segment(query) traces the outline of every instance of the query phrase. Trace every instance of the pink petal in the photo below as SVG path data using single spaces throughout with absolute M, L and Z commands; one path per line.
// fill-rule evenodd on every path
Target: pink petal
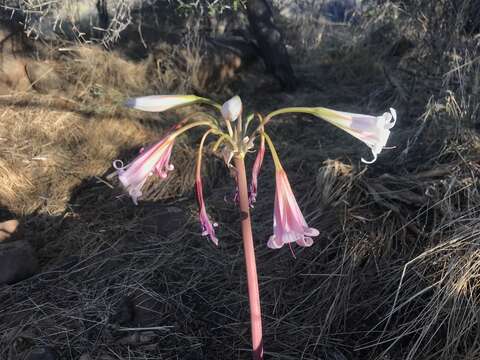
M 199 206 L 199 218 L 202 230 L 202 236 L 209 236 L 211 240 L 214 244 L 218 246 L 218 239 L 216 236 L 214 227 L 216 227 L 219 225 L 216 223 L 212 223 L 209 218 L 207 213 L 203 196 L 203 187 L 202 183 L 201 178 L 197 177 L 196 180 L 196 189 L 197 199 Z
M 269 239 L 267 246 L 273 249 L 281 248 L 284 244 L 296 242 L 300 246 L 308 247 L 314 243 L 312 237 L 319 236 L 319 231 L 308 226 L 299 208 L 290 185 L 286 174 L 282 168 L 276 172 L 276 190 L 274 210 L 274 233 Z
M 280 241 L 279 243 L 278 239 L 274 236 L 276 235 L 271 235 L 269 239 L 267 245 L 269 248 L 274 249 L 278 249 L 282 247 L 283 247 L 284 244 Z
M 305 237 L 302 239 L 300 239 L 295 242 L 300 246 L 305 247 L 309 247 L 313 245 L 313 239 L 309 237 Z

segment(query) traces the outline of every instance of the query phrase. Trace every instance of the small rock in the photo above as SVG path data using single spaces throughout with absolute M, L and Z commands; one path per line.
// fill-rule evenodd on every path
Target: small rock
M 0 243 L 0 284 L 13 284 L 30 277 L 39 271 L 39 267 L 38 260 L 34 250 L 30 244 L 25 239 L 12 242 L 4 242 Z
M 78 360 L 91 360 L 91 358 L 89 354 L 82 354 Z
M 40 348 L 36 348 L 32 349 L 26 357 L 25 360 L 57 360 L 59 359 L 57 353 L 52 348 L 48 347 L 38 347 Z
M 12 240 L 14 239 L 11 239 L 14 234 L 18 236 L 18 228 L 19 224 L 18 220 L 6 220 L 8 221 L 1 222 L 0 225 L 0 242 L 10 239 Z

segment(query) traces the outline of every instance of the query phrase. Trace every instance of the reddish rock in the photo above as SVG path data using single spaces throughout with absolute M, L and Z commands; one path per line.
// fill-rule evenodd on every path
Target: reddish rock
M 0 242 L 2 242 L 8 240 L 13 240 L 12 237 L 17 237 L 18 235 L 18 230 L 19 224 L 18 220 L 6 220 L 8 221 L 1 222 L 0 225 Z

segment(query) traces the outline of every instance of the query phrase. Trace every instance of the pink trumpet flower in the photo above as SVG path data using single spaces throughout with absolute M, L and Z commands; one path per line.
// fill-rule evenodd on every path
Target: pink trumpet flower
M 138 199 L 142 194 L 141 189 L 145 183 L 148 177 L 156 173 L 159 177 L 163 179 L 167 177 L 169 171 L 173 171 L 174 167 L 170 162 L 171 154 L 175 139 L 168 135 L 156 144 L 145 150 L 142 149 L 139 156 L 126 166 L 119 160 L 114 161 L 113 165 L 117 171 L 119 179 L 123 186 L 128 192 L 135 204 L 138 205 Z
M 258 188 L 258 176 L 263 162 L 265 151 L 265 141 L 262 135 L 259 149 L 253 166 L 252 173 L 252 177 L 249 192 L 249 203 L 252 208 L 256 200 Z
M 203 187 L 201 178 L 197 176 L 196 179 L 196 191 L 197 199 L 199 207 L 199 216 L 202 229 L 202 236 L 209 236 L 212 242 L 218 247 L 218 239 L 216 236 L 214 227 L 216 227 L 219 225 L 216 223 L 212 223 L 209 218 L 207 213 L 203 196 Z
M 314 114 L 326 120 L 332 124 L 342 129 L 363 142 L 370 147 L 374 156 L 372 160 L 368 161 L 362 158 L 363 163 L 371 164 L 376 161 L 378 155 L 385 146 L 388 140 L 390 134 L 390 130 L 395 124 L 397 116 L 395 109 L 391 108 L 390 112 L 386 112 L 380 116 L 374 116 L 352 113 L 337 111 L 325 108 L 315 108 Z
M 277 249 L 288 243 L 296 242 L 299 246 L 308 247 L 313 244 L 312 237 L 319 236 L 319 231 L 314 228 L 310 228 L 307 224 L 300 210 L 290 185 L 286 174 L 284 170 L 281 168 L 276 170 L 276 189 L 274 209 L 274 219 L 273 230 L 274 234 L 269 239 L 267 244 L 268 248 Z

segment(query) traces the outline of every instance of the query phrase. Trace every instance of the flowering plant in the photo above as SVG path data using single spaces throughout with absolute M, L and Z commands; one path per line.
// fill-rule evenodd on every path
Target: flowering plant
M 272 249 L 279 249 L 286 244 L 290 246 L 294 243 L 302 247 L 309 247 L 314 243 L 312 238 L 320 235 L 318 230 L 308 226 L 296 200 L 285 171 L 271 139 L 265 129 L 266 125 L 276 116 L 287 113 L 305 113 L 321 118 L 338 127 L 367 144 L 374 155 L 371 161 L 361 160 L 369 164 L 376 160 L 378 154 L 385 146 L 396 120 L 396 111 L 392 109 L 380 116 L 373 116 L 342 112 L 320 107 L 297 107 L 285 108 L 274 111 L 264 117 L 257 113 L 244 116 L 241 100 L 237 95 L 221 105 L 208 99 L 191 95 L 159 95 L 129 99 L 125 105 L 135 109 L 152 112 L 161 112 L 175 108 L 196 104 L 211 106 L 221 113 L 220 119 L 203 112 L 197 112 L 186 118 L 174 127 L 157 143 L 146 149 L 142 149 L 137 157 L 127 165 L 117 159 L 113 163 L 121 183 L 136 204 L 142 193 L 142 188 L 149 176 L 156 174 L 162 179 L 167 177 L 169 172 L 175 170 L 169 160 L 177 137 L 192 128 L 199 127 L 206 128 L 199 145 L 196 166 L 195 184 L 202 235 L 208 236 L 215 245 L 219 243 L 215 230 L 218 225 L 208 216 L 204 199 L 201 175 L 202 153 L 207 137 L 215 135 L 216 139 L 213 148 L 214 152 L 220 152 L 227 167 L 231 169 L 237 183 L 237 197 L 240 210 L 243 241 L 245 256 L 250 307 L 253 356 L 254 360 L 263 359 L 263 348 L 261 314 L 257 274 L 250 216 L 250 209 L 257 199 L 258 177 L 264 159 L 266 142 L 274 161 L 276 177 L 276 189 L 273 220 L 273 233 L 266 245 Z M 250 186 L 248 188 L 244 158 L 254 148 L 256 139 L 259 139 L 259 147 L 252 171 Z M 258 122 L 257 126 L 251 130 L 250 126 L 256 118 Z

